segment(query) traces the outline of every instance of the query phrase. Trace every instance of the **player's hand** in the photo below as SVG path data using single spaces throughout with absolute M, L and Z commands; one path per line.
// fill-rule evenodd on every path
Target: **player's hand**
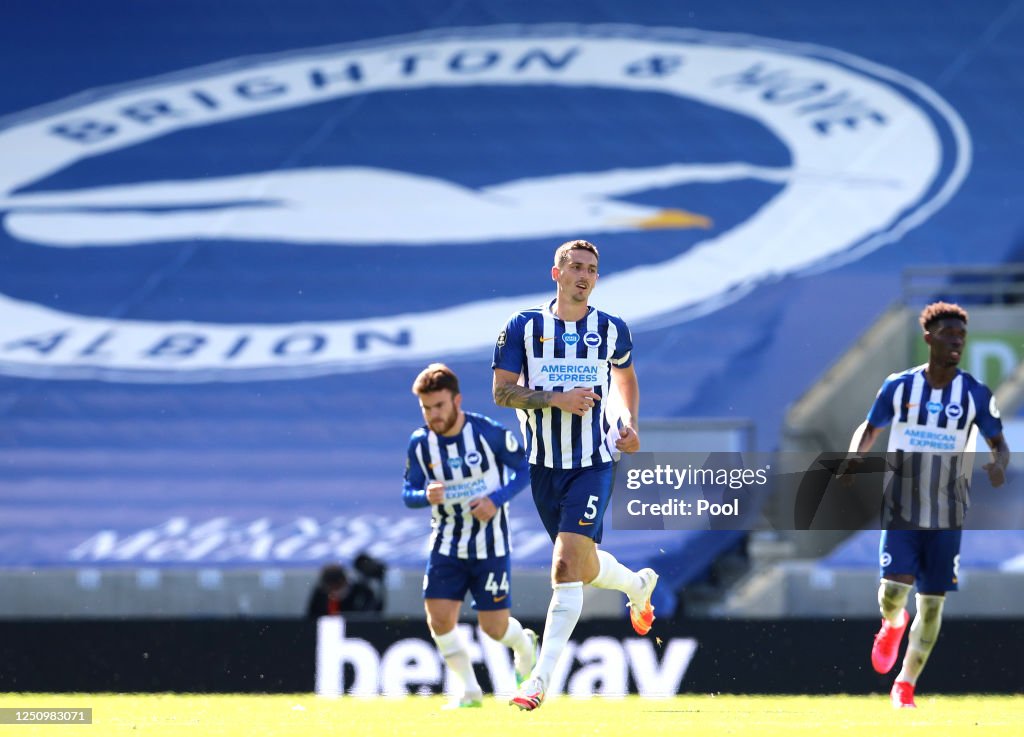
M 836 478 L 843 487 L 848 488 L 852 488 L 857 470 L 863 465 L 864 459 L 859 456 L 851 456 L 842 462 L 836 472 Z
M 620 436 L 615 442 L 616 448 L 620 451 L 628 453 L 633 453 L 639 450 L 640 444 L 638 433 L 634 428 L 628 425 L 624 425 L 619 432 Z
M 988 474 L 991 485 L 995 488 L 1002 486 L 1005 481 L 1005 468 L 999 463 L 992 462 L 984 465 L 983 468 Z
M 426 488 L 426 497 L 428 502 L 432 505 L 437 505 L 444 502 L 444 492 L 445 488 L 443 482 L 437 481 L 431 481 Z
M 577 387 L 567 392 L 556 393 L 551 403 L 564 411 L 582 417 L 592 410 L 601 397 L 592 390 L 582 387 Z
M 496 506 L 489 497 L 481 497 L 472 499 L 469 503 L 468 506 L 473 517 L 482 522 L 486 522 L 495 516 L 497 510 Z

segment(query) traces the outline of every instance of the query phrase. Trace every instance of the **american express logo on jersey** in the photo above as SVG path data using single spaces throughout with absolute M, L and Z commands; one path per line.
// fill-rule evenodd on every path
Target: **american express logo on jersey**
M 445 501 L 456 501 L 484 494 L 488 491 L 486 481 L 483 477 L 460 482 L 445 482 Z
M 953 431 L 932 430 L 918 427 L 907 426 L 899 427 L 898 423 L 896 429 L 897 433 L 895 449 L 909 451 L 957 451 L 966 445 L 967 430 Z
M 603 382 L 601 362 L 597 360 L 569 359 L 563 361 L 546 359 L 538 371 L 531 378 L 531 384 L 553 384 L 557 385 L 572 384 L 598 384 Z

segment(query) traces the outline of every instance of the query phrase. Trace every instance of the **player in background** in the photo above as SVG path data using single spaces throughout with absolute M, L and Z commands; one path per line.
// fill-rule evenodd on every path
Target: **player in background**
M 540 516 L 553 543 L 552 574 L 553 595 L 549 606 L 538 663 L 511 703 L 526 711 L 540 707 L 558 658 L 569 639 L 581 614 L 584 584 L 626 593 L 633 627 L 642 636 L 650 630 L 654 617 L 650 599 L 659 576 L 649 568 L 634 573 L 596 545 L 602 540 L 603 516 L 611 495 L 613 450 L 633 453 L 641 447 L 638 434 L 639 388 L 633 365 L 631 335 L 624 321 L 587 304 L 598 277 L 599 250 L 586 240 L 563 243 L 556 251 L 550 278 L 556 282 L 556 296 L 549 303 L 514 314 L 497 338 L 492 366 L 494 400 L 500 406 L 515 408 L 523 425 L 534 499 Z M 610 416 L 606 401 L 613 383 L 624 403 L 624 415 L 616 420 Z
M 904 606 L 916 582 L 916 609 L 903 664 L 890 693 L 894 708 L 914 708 L 914 689 L 940 631 L 945 592 L 957 590 L 961 530 L 966 509 L 969 477 L 962 471 L 963 453 L 975 450 L 966 446 L 972 423 L 976 425 L 991 449 L 992 460 L 984 466 L 993 488 L 1003 485 L 1010 456 L 996 403 L 989 388 L 958 367 L 967 336 L 968 313 L 958 305 L 939 302 L 926 306 L 918 318 L 929 350 L 929 363 L 889 376 L 877 395 L 856 449 L 858 457 L 868 452 L 884 427 L 892 423 L 887 460 L 894 469 L 886 475 L 880 552 L 881 580 L 877 598 L 883 619 L 872 648 L 871 659 L 876 672 L 887 673 L 893 668 L 909 617 Z
M 412 433 L 409 443 L 402 501 L 410 508 L 432 507 L 432 532 L 423 593 L 428 626 L 441 655 L 463 690 L 461 696 L 446 708 L 481 707 L 483 694 L 457 626 L 460 608 L 467 591 L 472 593 L 479 624 L 485 635 L 513 649 L 517 683 L 521 683 L 536 662 L 538 636 L 509 614 L 512 601 L 511 578 L 509 500 L 522 490 L 528 481 L 526 456 L 515 435 L 486 416 L 462 411 L 458 377 L 445 364 L 433 363 L 416 377 L 411 390 L 418 398 L 426 425 Z

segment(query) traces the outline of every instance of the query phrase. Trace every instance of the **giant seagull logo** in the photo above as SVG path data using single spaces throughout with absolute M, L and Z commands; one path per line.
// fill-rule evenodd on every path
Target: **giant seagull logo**
M 898 240 L 906 231 L 924 222 L 954 194 L 970 166 L 970 140 L 957 114 L 932 90 L 905 75 L 831 49 L 695 31 L 612 26 L 542 26 L 458 29 L 231 62 L 78 97 L 0 121 L 0 206 L 6 233 L 37 248 L 106 248 L 113 258 L 119 249 L 195 240 L 211 243 L 266 241 L 297 246 L 459 246 L 611 233 L 688 230 L 708 235 L 657 264 L 628 266 L 602 278 L 600 300 L 620 306 L 635 331 L 705 313 L 741 296 L 760 281 L 813 268 L 828 268 Z M 659 94 L 712 107 L 757 121 L 787 148 L 791 164 L 767 167 L 742 161 L 608 167 L 528 177 L 475 187 L 438 175 L 373 165 L 289 168 L 193 179 L 152 175 L 144 182 L 31 192 L 32 185 L 74 164 L 183 131 L 360 95 L 408 90 L 524 88 L 555 86 Z M 510 312 L 546 297 L 546 292 L 475 300 L 367 319 L 279 324 L 136 320 L 82 315 L 0 294 L 0 371 L 21 376 L 169 382 L 279 378 L 352 371 L 394 362 L 486 352 Z M 629 200 L 634 193 L 691 183 L 727 187 L 738 180 L 772 182 L 778 192 L 737 226 L 714 231 L 708 214 L 683 202 L 656 208 Z

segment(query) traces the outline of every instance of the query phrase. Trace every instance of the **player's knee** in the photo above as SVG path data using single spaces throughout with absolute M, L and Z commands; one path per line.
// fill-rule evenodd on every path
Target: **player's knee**
M 428 626 L 433 636 L 441 636 L 447 634 L 455 629 L 455 624 L 447 622 L 439 622 L 436 620 L 428 620 Z
M 455 628 L 457 622 L 457 618 L 442 616 L 432 616 L 428 610 L 426 618 L 428 627 L 433 635 L 437 636 L 446 634 Z
M 507 620 L 499 621 L 486 620 L 479 623 L 481 628 L 486 636 L 493 640 L 500 641 L 504 636 L 508 626 Z
M 553 562 L 552 571 L 552 578 L 554 583 L 566 583 L 580 580 L 576 564 L 572 561 L 563 557 L 559 557 Z
M 933 626 L 940 622 L 944 603 L 944 597 L 935 595 L 918 595 L 917 600 L 918 610 L 924 624 Z
M 905 605 L 912 587 L 910 584 L 898 581 L 883 580 L 879 592 L 879 601 L 880 605 L 901 608 Z

